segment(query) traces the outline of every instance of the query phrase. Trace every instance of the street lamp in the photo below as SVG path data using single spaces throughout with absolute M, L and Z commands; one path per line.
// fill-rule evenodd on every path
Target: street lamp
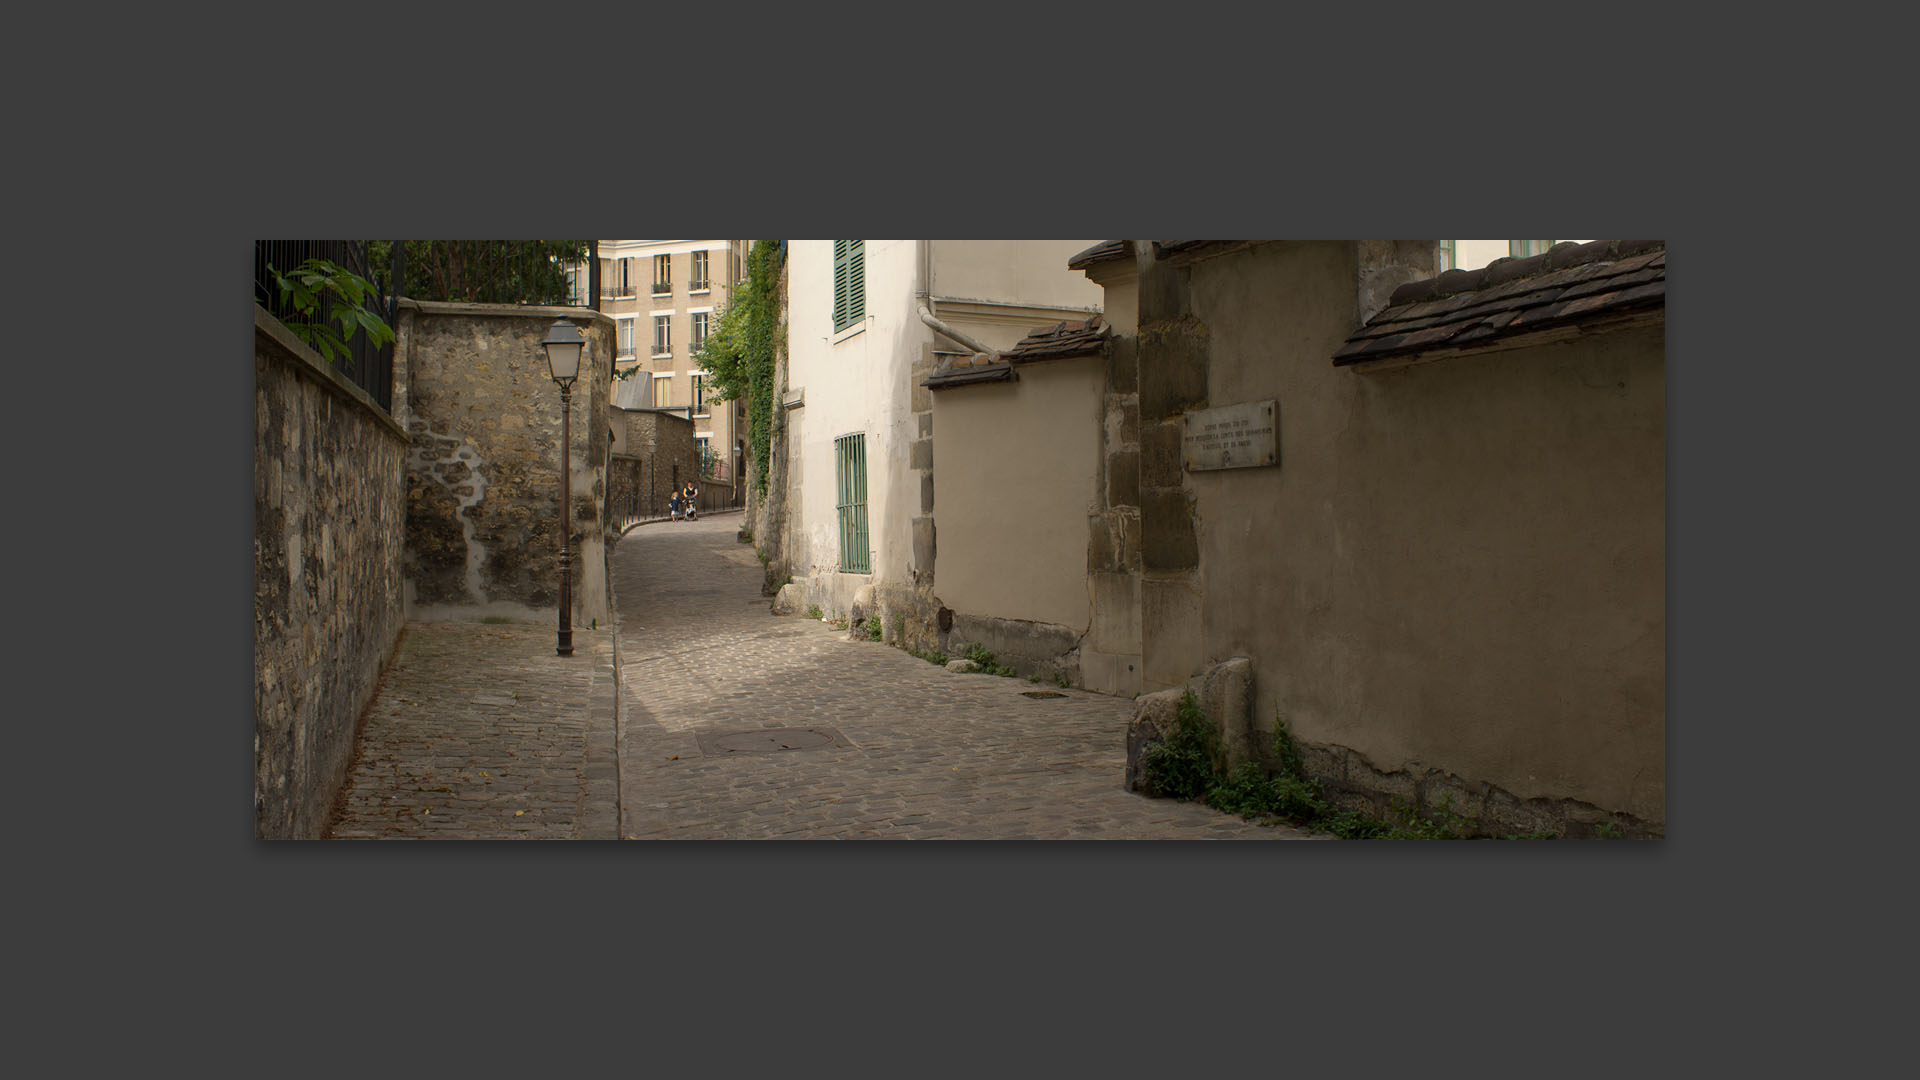
M 563 410 L 561 469 L 561 522 L 560 583 L 557 652 L 560 656 L 572 656 L 571 623 L 570 534 L 571 530 L 570 469 L 570 396 L 572 383 L 578 377 L 584 340 L 578 329 L 565 318 L 554 321 L 543 341 L 551 377 L 561 389 Z

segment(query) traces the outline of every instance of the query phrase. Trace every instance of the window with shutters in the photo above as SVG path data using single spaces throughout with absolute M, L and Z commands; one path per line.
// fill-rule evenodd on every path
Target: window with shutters
M 655 316 L 653 320 L 654 332 L 652 355 L 657 356 L 669 355 L 671 351 L 670 344 L 670 316 Z
M 618 357 L 622 359 L 633 359 L 635 351 L 633 336 L 635 320 L 630 318 L 617 319 L 618 345 Z
M 866 496 L 867 482 L 864 434 L 852 434 L 835 439 L 840 549 L 839 569 L 844 572 L 870 573 L 870 560 Z
M 691 316 L 691 334 L 689 345 L 691 351 L 697 353 L 702 347 L 708 335 L 710 312 L 694 312 Z
M 706 380 L 704 374 L 695 374 L 691 377 L 693 414 L 702 416 L 709 415 L 709 410 L 706 400 Z
M 689 289 L 693 291 L 701 291 L 708 290 L 710 285 L 708 270 L 708 251 L 694 251 L 692 255 L 692 265 L 689 284 Z
M 834 245 L 834 331 L 839 332 L 864 320 L 865 291 L 864 286 L 864 240 L 835 240 Z
M 671 292 L 670 254 L 662 254 L 654 257 L 654 278 L 651 292 L 655 295 L 667 294 Z

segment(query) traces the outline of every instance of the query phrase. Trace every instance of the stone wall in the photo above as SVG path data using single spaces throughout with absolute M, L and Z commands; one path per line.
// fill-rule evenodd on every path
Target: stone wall
M 614 409 L 614 415 L 625 428 L 621 439 L 626 452 L 613 456 L 609 473 L 609 509 L 637 505 L 637 516 L 652 517 L 668 514 L 667 500 L 675 489 L 698 475 L 698 455 L 693 436 L 693 423 L 684 413 L 658 409 Z M 701 483 L 704 505 L 708 505 L 707 484 Z
M 263 838 L 314 838 L 324 832 L 334 794 L 346 775 L 358 721 L 400 636 L 405 619 L 404 561 L 406 429 L 263 311 L 255 309 L 256 450 L 255 459 L 255 567 L 256 835 Z M 404 357 L 396 355 L 395 384 L 405 386 Z M 394 407 L 404 415 L 406 396 L 396 392 Z
M 491 614 L 528 618 L 551 618 L 558 600 L 561 393 L 548 374 L 542 340 L 555 319 L 566 318 L 578 325 L 587 342 L 579 378 L 572 387 L 570 435 L 572 586 L 575 625 L 611 620 L 605 563 L 605 522 L 613 320 L 585 309 L 403 301 L 396 333 L 411 370 L 407 496 L 407 573 L 423 618 L 452 618 Z

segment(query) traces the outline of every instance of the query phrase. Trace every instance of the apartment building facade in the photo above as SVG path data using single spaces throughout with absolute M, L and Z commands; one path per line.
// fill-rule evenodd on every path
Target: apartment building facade
M 682 412 L 693 421 L 696 446 L 704 458 L 709 488 L 718 482 L 734 489 L 737 500 L 746 439 L 745 402 L 713 400 L 707 372 L 699 367 L 693 357 L 744 275 L 748 240 L 602 240 L 598 242 L 601 311 L 616 320 L 616 386 L 639 380 L 640 392 L 627 398 Z M 583 274 L 577 288 L 587 288 Z

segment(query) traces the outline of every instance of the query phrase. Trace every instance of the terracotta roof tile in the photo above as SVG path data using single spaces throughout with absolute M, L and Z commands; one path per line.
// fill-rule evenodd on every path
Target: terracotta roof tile
M 1134 256 L 1133 242 L 1126 240 L 1116 240 L 1101 243 L 1074 255 L 1067 264 L 1069 270 L 1081 270 L 1091 265 L 1107 262 L 1122 261 L 1131 261 Z
M 1434 278 L 1407 283 L 1394 292 L 1387 307 L 1354 332 L 1333 356 L 1336 366 L 1438 348 L 1465 347 L 1546 327 L 1634 309 L 1664 306 L 1665 252 L 1664 241 L 1596 241 L 1585 244 L 1562 243 L 1544 254 L 1522 259 L 1500 259 L 1477 271 L 1450 270 Z
M 1011 381 L 1017 378 L 1010 363 L 993 363 L 975 366 L 957 367 L 947 372 L 932 375 L 923 381 L 922 385 L 934 389 L 978 383 Z
M 1013 362 L 1024 362 L 1085 354 L 1098 351 L 1106 340 L 1108 328 L 1101 316 L 1096 314 L 1086 320 L 1077 322 L 1062 322 L 1032 331 L 1011 349 L 1001 354 L 1003 359 Z

